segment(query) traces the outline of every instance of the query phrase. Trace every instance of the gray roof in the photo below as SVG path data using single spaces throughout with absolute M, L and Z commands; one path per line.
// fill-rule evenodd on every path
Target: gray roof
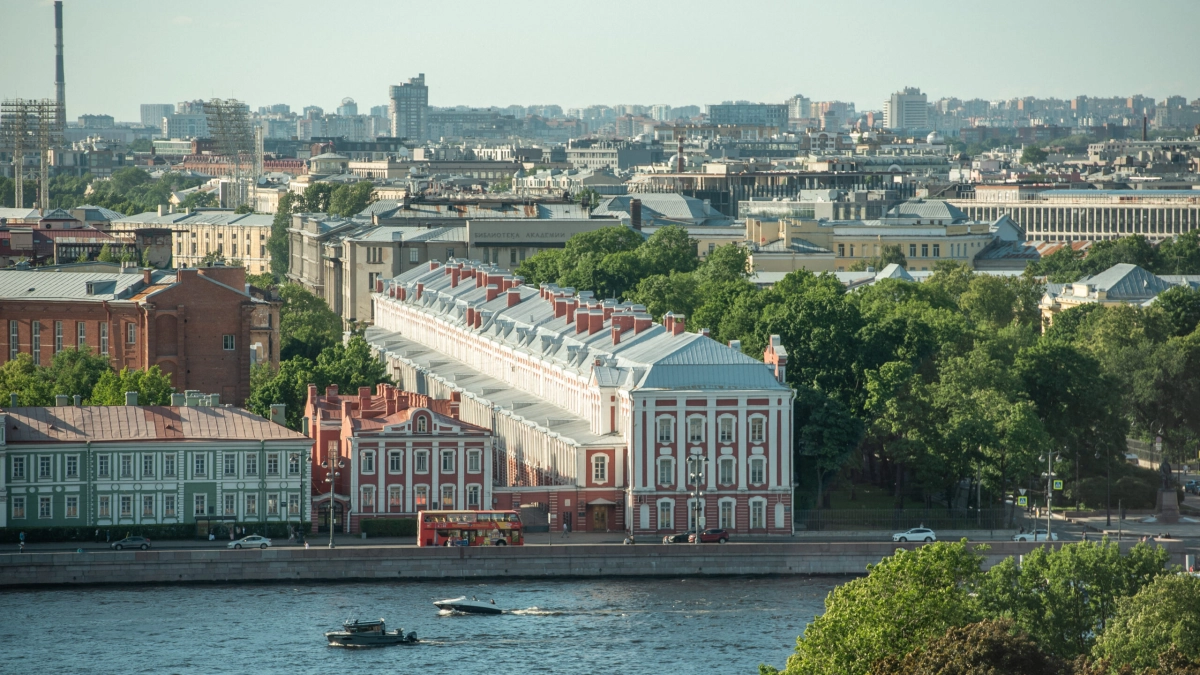
M 639 194 L 614 196 L 602 200 L 593 211 L 593 215 L 609 215 L 628 216 L 630 212 L 630 202 L 634 199 L 642 200 L 642 221 L 650 222 L 657 220 L 676 221 L 681 223 L 729 225 L 734 221 L 702 200 L 696 198 L 674 193 L 640 193 Z
M 968 220 L 966 214 L 956 207 L 945 201 L 939 200 L 910 200 L 896 205 L 887 213 L 887 217 L 895 217 L 946 220 L 956 222 Z
M 230 210 L 199 210 L 188 213 L 179 212 L 160 215 L 156 212 L 147 212 L 130 216 L 122 216 L 112 221 L 116 225 L 169 226 L 206 225 L 230 225 L 264 227 L 270 228 L 275 216 L 267 214 L 238 214 Z
M 1096 275 L 1084 279 L 1080 282 L 1104 291 L 1109 299 L 1144 299 L 1156 296 L 1174 285 L 1136 265 L 1123 263 L 1115 265 Z
M 85 211 L 85 219 L 91 221 L 102 221 L 100 220 L 112 221 L 125 218 L 125 215 L 105 207 L 92 205 L 82 205 L 73 208 L 73 210 L 81 210 Z
M 17 270 L 9 268 L 0 270 L 0 299 L 11 300 L 81 300 L 108 301 L 128 299 L 144 286 L 141 270 L 134 269 L 136 273 L 54 270 Z M 176 277 L 172 274 L 156 272 L 153 278 L 153 284 L 172 283 Z M 93 282 L 94 295 L 88 293 L 88 282 Z M 103 284 L 110 281 L 112 286 L 104 285 L 97 287 L 95 283 Z

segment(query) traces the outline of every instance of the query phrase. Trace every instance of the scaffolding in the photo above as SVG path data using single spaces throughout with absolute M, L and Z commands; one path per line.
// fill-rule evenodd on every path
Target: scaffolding
M 218 150 L 228 161 L 231 188 L 224 206 L 234 208 L 249 202 L 249 185 L 261 171 L 256 136 L 249 120 L 247 104 L 234 99 L 214 99 L 204 103 L 204 110 L 210 135 L 214 140 Z
M 7 99 L 0 103 L 0 151 L 11 153 L 15 191 L 14 207 L 24 208 L 24 181 L 26 177 L 25 152 L 36 148 L 39 154 L 39 196 L 37 206 L 44 211 L 49 209 L 49 182 L 52 149 L 62 143 L 63 130 L 59 123 L 59 104 L 51 99 Z

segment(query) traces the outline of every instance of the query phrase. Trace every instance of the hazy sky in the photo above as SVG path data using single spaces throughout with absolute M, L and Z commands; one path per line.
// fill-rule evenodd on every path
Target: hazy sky
M 86 113 L 114 115 L 118 120 L 138 120 L 140 104 L 218 97 L 244 99 L 252 108 L 282 101 L 295 109 L 315 103 L 331 113 L 344 96 L 354 97 L 361 111 L 386 102 L 387 86 L 425 72 L 432 105 L 495 105 L 556 103 L 566 107 L 623 103 L 695 105 L 740 99 L 777 102 L 798 93 L 817 100 L 854 101 L 860 110 L 880 109 L 885 96 L 905 86 L 919 86 L 932 100 L 944 96 L 996 99 L 1017 96 L 1130 95 L 1200 97 L 1200 0 L 1015 0 L 984 2 L 957 0 L 819 0 L 687 0 L 506 0 L 270 0 L 64 0 L 67 118 Z M 0 0 L 0 97 L 42 98 L 54 96 L 53 4 L 47 0 Z

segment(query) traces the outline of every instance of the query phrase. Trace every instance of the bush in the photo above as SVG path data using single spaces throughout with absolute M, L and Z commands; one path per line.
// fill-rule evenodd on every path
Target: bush
M 360 520 L 360 527 L 368 536 L 377 537 L 405 537 L 416 536 L 418 531 L 417 520 L 413 518 L 373 518 Z

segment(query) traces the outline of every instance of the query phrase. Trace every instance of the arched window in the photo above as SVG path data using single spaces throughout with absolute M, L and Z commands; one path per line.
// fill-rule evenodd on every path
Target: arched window
M 416 418 L 416 433 L 422 433 L 420 434 L 428 433 L 428 420 L 427 416 L 421 415 Z

